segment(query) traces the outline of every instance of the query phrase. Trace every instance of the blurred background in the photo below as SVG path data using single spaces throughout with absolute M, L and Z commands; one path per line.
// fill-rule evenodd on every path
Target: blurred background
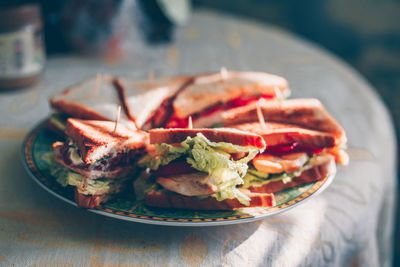
M 75 54 L 91 57 L 100 57 L 110 64 L 117 64 L 119 61 L 133 59 L 143 46 L 158 46 L 173 42 L 175 27 L 183 27 L 190 18 L 190 14 L 199 9 L 207 9 L 240 17 L 260 23 L 267 23 L 279 27 L 317 44 L 348 63 L 361 73 L 374 87 L 387 105 L 393 117 L 399 141 L 400 116 L 400 0 L 329 0 L 325 1 L 317 0 L 290 1 L 286 0 L 116 0 L 42 0 L 38 1 L 0 0 L 0 6 L 2 10 L 27 4 L 37 4 L 41 9 L 41 22 L 34 20 L 26 21 L 22 20 L 21 25 L 32 25 L 36 26 L 34 34 L 40 40 L 34 44 L 39 47 L 36 57 L 42 60 L 40 47 L 48 58 L 56 55 Z M 0 34 L 13 30 L 15 25 L 4 19 L 0 22 Z M 400 266 L 400 257 L 396 257 L 394 264 Z M 395 253 L 400 256 L 400 249 L 397 243 Z M 13 49 L 20 49 L 16 42 Z M 399 230 L 396 239 L 400 240 Z

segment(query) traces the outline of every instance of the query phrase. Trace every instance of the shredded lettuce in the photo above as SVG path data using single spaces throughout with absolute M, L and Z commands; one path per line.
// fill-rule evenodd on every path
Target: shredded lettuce
M 237 185 L 243 184 L 243 180 L 241 176 L 239 176 L 237 172 L 226 168 L 224 169 L 220 169 L 214 173 L 220 176 L 222 181 L 218 186 L 218 192 L 212 195 L 214 197 L 219 201 L 226 199 L 238 199 L 242 203 L 248 206 L 250 202 L 250 198 L 238 190 Z
M 127 179 L 109 179 L 105 178 L 93 179 L 87 179 L 81 175 L 77 173 L 71 171 L 53 159 L 50 164 L 50 174 L 57 179 L 56 180 L 61 186 L 65 187 L 69 185 L 77 187 L 80 193 L 87 195 L 106 194 L 118 193 L 126 180 Z
M 313 165 L 317 155 L 314 155 L 306 161 L 302 167 L 298 170 L 294 172 L 288 173 L 284 172 L 276 174 L 272 174 L 256 170 L 254 166 L 250 165 L 249 169 L 243 179 L 244 181 L 243 188 L 248 188 L 252 186 L 258 187 L 268 183 L 278 181 L 282 181 L 284 184 L 289 183 L 296 177 L 301 175 L 302 172 L 307 169 Z
M 82 175 L 73 172 L 69 172 L 67 176 L 67 181 L 68 185 L 71 185 L 77 187 L 79 192 L 86 195 L 110 194 L 116 193 L 120 191 L 122 186 L 125 181 L 124 179 L 108 179 L 104 178 L 96 179 L 85 179 Z
M 250 199 L 239 191 L 235 186 L 243 184 L 243 180 L 248 168 L 247 163 L 254 158 L 258 152 L 257 148 L 250 146 L 240 146 L 222 142 L 213 142 L 208 140 L 203 134 L 199 133 L 194 137 L 189 137 L 178 146 L 169 145 L 164 143 L 160 145 L 156 145 L 156 151 L 145 156 L 139 162 L 139 166 L 149 168 L 156 171 L 160 166 L 165 165 L 178 158 L 186 158 L 186 161 L 195 169 L 209 174 L 220 179 L 220 183 L 217 185 L 219 190 L 214 196 L 220 201 L 227 199 L 232 199 L 236 198 L 243 204 L 248 205 Z M 242 153 L 248 154 L 246 156 L 236 161 L 231 158 L 231 154 Z
M 166 144 L 162 143 L 164 144 L 158 145 L 156 145 L 156 151 L 152 153 L 150 153 L 146 155 L 138 161 L 138 166 L 141 167 L 149 168 L 152 170 L 156 170 L 161 166 L 167 165 L 168 164 L 172 161 L 186 154 L 188 149 L 182 146 L 174 146 Z
M 285 184 L 291 182 L 293 178 L 298 176 L 302 173 L 305 168 L 306 165 L 305 165 L 297 171 L 289 173 L 284 172 L 277 174 L 271 174 L 265 173 L 258 171 L 253 167 L 250 167 L 247 173 L 244 177 L 243 179 L 244 181 L 243 188 L 248 188 L 251 186 L 257 186 L 255 187 L 261 186 L 268 183 L 277 181 L 281 181 Z
M 66 187 L 68 184 L 67 180 L 67 176 L 70 171 L 65 167 L 59 163 L 54 159 L 54 153 L 52 153 L 52 155 L 50 165 L 50 174 L 54 177 L 55 177 L 57 182 L 64 187 Z
M 136 200 L 143 200 L 145 197 L 146 193 L 157 188 L 158 186 L 154 181 L 154 179 L 151 179 L 150 175 L 147 171 L 143 171 L 134 182 L 133 184 Z

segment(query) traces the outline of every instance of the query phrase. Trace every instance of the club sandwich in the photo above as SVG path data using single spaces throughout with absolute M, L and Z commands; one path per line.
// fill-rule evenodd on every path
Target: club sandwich
M 263 153 L 255 156 L 244 179 L 243 187 L 253 192 L 259 192 L 272 193 L 296 186 L 324 179 L 336 173 L 336 166 L 335 161 L 340 164 L 348 164 L 346 149 L 346 135 L 339 123 L 331 117 L 320 102 L 314 99 L 293 99 L 291 100 L 262 102 L 235 109 L 223 114 L 224 121 L 230 127 L 258 134 L 263 137 L 267 145 Z M 261 112 L 264 123 L 260 120 L 257 109 Z
M 265 148 L 265 143 L 262 137 L 258 135 L 233 129 L 194 129 L 177 128 L 173 129 L 153 129 L 149 131 L 150 144 L 155 147 L 137 163 L 141 166 L 147 168 L 134 183 L 137 199 L 144 199 L 146 206 L 165 208 L 200 210 L 233 210 L 248 207 L 270 207 L 276 204 L 272 193 L 253 193 L 246 189 L 239 187 L 244 183 L 243 178 L 246 174 L 249 162 L 261 151 Z
M 274 75 L 258 72 L 246 72 L 228 71 L 223 69 L 218 73 L 198 75 L 194 77 L 192 82 L 177 94 L 172 104 L 173 109 L 171 115 L 165 125 L 168 128 L 175 128 L 179 127 L 184 128 L 188 126 L 188 117 L 191 116 L 193 120 L 193 127 L 197 128 L 214 126 L 220 124 L 222 120 L 221 114 L 225 111 L 252 103 L 257 101 L 261 98 L 265 99 L 286 98 L 290 93 L 287 82 L 284 78 Z
M 126 184 L 133 180 L 135 171 L 134 163 L 143 154 L 147 139 L 147 133 L 138 130 L 134 130 L 122 124 L 106 121 L 85 120 L 69 118 L 67 121 L 65 133 L 68 139 L 64 142 L 55 142 L 53 145 L 55 157 L 54 163 L 51 167 L 52 175 L 59 178 L 56 180 L 64 186 L 68 185 L 74 187 L 75 195 L 75 200 L 78 206 L 85 208 L 92 208 L 99 207 L 101 203 L 106 201 L 114 195 L 123 191 L 127 188 Z

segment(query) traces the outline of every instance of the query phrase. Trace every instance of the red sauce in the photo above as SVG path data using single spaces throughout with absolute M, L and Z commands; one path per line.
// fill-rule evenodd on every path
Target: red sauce
M 259 96 L 249 95 L 244 95 L 231 100 L 227 102 L 224 106 L 224 110 L 239 107 L 244 106 L 257 101 L 261 98 L 266 99 L 273 99 L 275 95 L 271 95 L 263 94 Z
M 305 145 L 296 142 L 291 144 L 280 145 L 268 147 L 266 149 L 263 154 L 268 154 L 276 156 L 280 156 L 291 153 L 301 152 L 305 152 L 311 154 L 316 154 L 321 153 L 323 149 L 309 145 Z
M 188 119 L 186 118 L 182 119 L 177 117 L 174 113 L 169 120 L 166 125 L 166 128 L 187 128 L 188 126 Z
M 145 124 L 145 125 L 150 123 L 151 127 L 156 126 L 157 127 L 168 118 L 166 118 L 171 111 L 172 113 L 172 108 L 170 104 L 171 100 L 172 99 L 168 98 L 163 101 L 157 110 L 156 109 L 153 113 L 148 119 Z
M 226 110 L 247 105 L 253 102 L 257 102 L 260 98 L 271 99 L 275 96 L 264 94 L 259 96 L 245 95 L 235 98 L 223 104 L 219 103 L 201 112 L 192 115 L 192 120 L 194 121 L 198 118 L 211 115 L 216 112 L 223 110 Z M 188 128 L 188 117 L 184 118 L 180 118 L 174 113 L 166 124 L 166 128 Z

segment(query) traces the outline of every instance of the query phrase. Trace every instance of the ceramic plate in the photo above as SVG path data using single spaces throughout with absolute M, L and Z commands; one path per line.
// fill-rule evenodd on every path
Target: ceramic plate
M 258 220 L 287 210 L 313 197 L 318 193 L 322 192 L 334 179 L 334 174 L 323 180 L 292 188 L 276 193 L 275 194 L 277 205 L 271 208 L 252 208 L 242 209 L 235 211 L 196 211 L 165 209 L 149 208 L 144 205 L 142 201 L 135 201 L 133 197 L 129 195 L 122 195 L 117 197 L 105 204 L 99 209 L 89 209 L 89 211 L 118 219 L 150 224 L 182 226 L 201 226 L 224 225 L 248 222 Z M 44 121 L 36 127 L 28 134 L 23 143 L 22 148 L 22 159 L 27 170 L 31 177 L 35 181 L 48 192 L 70 204 L 76 206 L 71 188 L 68 187 L 64 188 L 56 182 L 56 178 L 50 174 L 49 164 L 49 160 L 52 154 L 52 143 L 56 141 L 63 141 L 62 137 L 56 135 L 45 127 Z

